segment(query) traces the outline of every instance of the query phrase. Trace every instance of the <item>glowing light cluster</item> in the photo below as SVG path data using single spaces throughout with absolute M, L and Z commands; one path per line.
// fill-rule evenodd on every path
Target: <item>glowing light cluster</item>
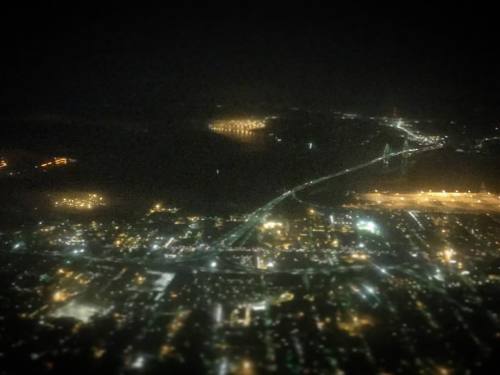
M 368 220 L 361 220 L 357 222 L 357 226 L 358 230 L 363 231 L 365 231 L 374 234 L 379 234 L 380 232 L 378 227 L 375 222 Z
M 63 302 L 65 301 L 72 296 L 72 294 L 64 290 L 57 290 L 52 296 L 52 300 L 55 302 Z
M 351 260 L 358 261 L 364 261 L 368 259 L 369 259 L 369 257 L 366 253 L 360 252 L 355 252 L 350 255 Z
M 445 249 L 437 254 L 440 259 L 443 263 L 448 263 L 452 264 L 457 262 L 455 258 L 455 257 L 457 254 L 455 250 L 451 248 L 445 248 Z
M 270 221 L 266 221 L 262 226 L 263 229 L 266 230 L 272 229 L 279 228 L 283 227 L 283 224 L 280 222 Z
M 7 167 L 8 165 L 7 161 L 3 158 L 0 158 L 0 169 L 3 169 Z
M 438 192 L 421 192 L 415 193 L 384 193 L 376 192 L 357 195 L 357 202 L 346 206 L 351 207 L 368 209 L 373 208 L 404 210 L 415 210 L 439 212 L 453 211 L 466 212 L 500 212 L 500 196 L 489 193 L 453 192 L 448 192 L 444 191 Z
M 83 323 L 88 323 L 92 317 L 102 312 L 103 310 L 102 308 L 97 306 L 86 304 L 81 303 L 73 300 L 68 303 L 57 309 L 50 314 L 51 317 L 56 318 L 71 318 L 82 322 Z
M 401 119 L 397 119 L 399 120 L 392 122 L 391 126 L 396 128 L 399 130 L 404 132 L 408 138 L 422 145 L 432 145 L 437 143 L 443 141 L 442 137 L 438 136 L 434 136 L 424 135 L 413 129 L 410 124 L 405 122 Z
M 59 167 L 68 165 L 69 163 L 74 162 L 74 160 L 66 157 L 55 157 L 50 160 L 39 165 L 42 168 Z
M 351 336 L 360 336 L 365 328 L 365 327 L 369 327 L 374 325 L 373 321 L 370 317 L 366 316 L 358 316 L 354 314 L 353 315 L 343 318 L 340 316 L 336 316 L 336 321 L 337 325 L 340 330 L 344 331 Z
M 161 202 L 157 202 L 150 208 L 147 214 L 148 215 L 150 215 L 158 213 L 164 213 L 166 212 L 171 213 L 175 213 L 180 210 L 179 209 L 175 207 L 167 207 Z
M 209 125 L 209 129 L 215 132 L 220 133 L 231 133 L 241 135 L 250 135 L 256 130 L 265 128 L 265 121 L 257 119 L 230 119 L 226 120 L 218 120 L 213 122 Z
M 89 210 L 104 206 L 106 205 L 106 203 L 103 196 L 95 193 L 84 193 L 86 194 L 81 194 L 69 196 L 64 196 L 54 201 L 54 206 L 58 208 L 64 208 L 82 210 Z

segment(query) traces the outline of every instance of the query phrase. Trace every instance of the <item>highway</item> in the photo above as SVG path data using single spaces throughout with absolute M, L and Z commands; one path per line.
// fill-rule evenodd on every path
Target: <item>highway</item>
M 395 127 L 399 130 L 403 131 L 404 132 L 409 136 L 411 140 L 416 141 L 418 142 L 422 140 L 423 137 L 411 131 L 405 127 L 403 126 L 403 122 L 400 120 L 399 120 L 394 127 Z
M 382 161 L 385 159 L 396 157 L 403 154 L 415 154 L 429 151 L 441 148 L 442 144 L 433 144 L 433 145 L 394 152 L 387 155 L 383 155 L 366 162 L 344 170 L 308 181 L 293 188 L 280 195 L 248 215 L 247 220 L 243 223 L 227 233 L 214 242 L 212 246 L 217 251 L 219 251 L 232 246 L 256 226 L 260 224 L 263 220 L 271 211 L 275 207 L 281 202 L 297 193 L 320 183 L 351 173 Z
M 500 140 L 500 136 L 494 136 L 492 137 L 486 137 L 477 142 L 475 148 L 478 149 L 482 148 L 484 144 L 489 142 L 496 141 Z

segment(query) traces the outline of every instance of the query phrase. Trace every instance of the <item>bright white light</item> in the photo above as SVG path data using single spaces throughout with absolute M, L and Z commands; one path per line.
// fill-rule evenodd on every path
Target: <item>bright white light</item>
M 357 226 L 358 230 L 362 231 L 366 231 L 371 233 L 373 234 L 377 234 L 377 236 L 380 232 L 378 227 L 373 221 L 361 220 L 359 222 L 358 220 Z
M 149 271 L 149 274 L 155 275 L 159 276 L 153 284 L 153 290 L 159 292 L 165 291 L 165 290 L 169 284 L 170 284 L 173 279 L 175 275 L 174 273 L 170 273 L 164 272 L 165 273 Z
M 365 287 L 364 285 L 365 290 L 371 294 L 375 294 L 375 289 L 373 287 L 365 285 Z
M 215 311 L 214 316 L 215 314 L 215 319 L 216 323 L 220 323 L 222 321 L 223 313 L 222 305 L 219 302 L 215 307 Z
M 227 374 L 228 366 L 228 361 L 227 357 L 224 357 L 220 363 L 219 367 L 218 368 L 218 375 L 223 375 Z
M 216 268 L 217 266 L 217 262 L 216 261 L 212 261 L 210 264 L 211 269 L 212 268 Z
M 441 274 L 438 270 L 434 276 L 435 279 L 439 281 L 444 281 L 444 278 L 442 274 Z
M 272 221 L 268 221 L 263 224 L 263 228 L 266 229 L 274 229 L 276 227 L 282 227 L 283 224 L 279 222 Z
M 376 267 L 380 270 L 381 273 L 386 274 L 387 274 L 387 270 L 385 268 L 381 267 L 377 267 L 379 266 Z
M 51 316 L 56 318 L 65 317 L 69 317 L 81 321 L 85 323 L 89 322 L 92 317 L 97 314 L 102 313 L 103 309 L 96 306 L 84 304 L 74 301 L 70 301 L 70 302 L 54 311 Z
M 145 359 L 144 356 L 140 355 L 139 355 L 132 364 L 131 367 L 135 369 L 141 369 L 143 368 L 145 363 Z
M 259 302 L 252 304 L 251 305 L 251 309 L 255 311 L 262 311 L 267 309 L 267 305 L 266 301 L 261 301 L 263 302 Z
M 164 248 L 168 248 L 174 240 L 176 238 L 172 237 L 171 237 L 164 246 Z

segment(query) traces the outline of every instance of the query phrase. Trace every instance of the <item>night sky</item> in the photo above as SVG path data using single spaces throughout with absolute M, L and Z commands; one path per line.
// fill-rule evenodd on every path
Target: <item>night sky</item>
M 309 108 L 351 110 L 388 115 L 396 106 L 402 113 L 450 118 L 474 116 L 495 117 L 499 111 L 500 69 L 495 55 L 498 48 L 495 12 L 455 7 L 437 7 L 364 8 L 360 5 L 352 9 L 304 6 L 294 6 L 250 8 L 207 8 L 123 9 L 119 7 L 72 8 L 53 1 L 37 8 L 4 8 L 1 25 L 2 62 L 0 108 L 2 118 L 59 119 L 106 119 L 110 121 L 159 121 L 179 107 L 198 108 L 219 104 L 238 106 L 257 105 L 305 106 Z

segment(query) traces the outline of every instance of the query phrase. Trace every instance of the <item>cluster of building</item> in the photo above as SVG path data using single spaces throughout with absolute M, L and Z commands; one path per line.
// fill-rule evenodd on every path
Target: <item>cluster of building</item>
M 3 157 L 0 157 L 0 170 L 3 169 L 7 168 L 8 166 L 7 160 Z
M 2 269 L 2 277 L 10 282 L 4 303 L 9 309 L 0 309 L 1 319 L 16 319 L 35 326 L 29 335 L 19 338 L 19 332 L 3 332 L 5 358 L 14 358 L 12 353 L 25 353 L 26 360 L 15 364 L 30 372 L 62 368 L 70 361 L 85 355 L 85 367 L 104 369 L 111 363 L 121 371 L 152 372 L 163 369 L 189 370 L 220 373 L 297 372 L 401 372 L 446 373 L 481 370 L 490 363 L 498 322 L 495 314 L 496 292 L 500 286 L 500 277 L 495 267 L 498 257 L 500 231 L 495 219 L 487 214 L 460 213 L 388 208 L 381 204 L 368 210 L 358 208 L 328 208 L 304 206 L 301 214 L 278 214 L 266 217 L 242 245 L 220 251 L 209 246 L 212 239 L 246 221 L 246 216 L 210 217 L 187 214 L 175 207 L 155 203 L 134 221 L 80 220 L 74 217 L 55 222 L 42 222 L 34 227 L 0 235 L 2 246 L 11 250 L 0 254 L 2 261 L 10 266 Z
M 35 168 L 41 168 L 46 169 L 50 168 L 57 167 L 65 166 L 76 161 L 77 160 L 65 157 L 53 157 L 53 158 L 40 164 L 40 165 L 35 166 Z
M 237 119 L 216 120 L 209 124 L 209 129 L 214 132 L 219 133 L 224 133 L 240 135 L 251 135 L 256 130 L 266 128 L 265 120 L 245 118 Z
M 479 213 L 496 213 L 500 212 L 500 196 L 487 192 L 448 192 L 444 191 L 438 192 L 428 191 L 426 192 L 422 191 L 414 193 L 405 193 L 379 192 L 374 192 L 362 194 L 355 197 L 355 201 L 351 204 L 347 204 L 346 207 L 362 209 L 376 209 L 379 207 L 392 210 L 407 210 L 466 213 L 464 212 Z
M 56 197 L 53 203 L 56 208 L 76 210 L 92 210 L 101 207 L 106 206 L 106 202 L 105 198 L 101 195 L 96 193 L 76 193 L 72 194 L 65 194 L 61 196 Z
M 66 370 L 77 360 L 87 372 L 182 372 L 226 374 L 279 373 L 480 373 L 495 363 L 494 348 L 498 341 L 498 313 L 500 228 L 498 224 L 499 196 L 487 193 L 433 192 L 395 193 L 375 192 L 355 196 L 353 201 L 342 206 L 328 207 L 296 200 L 292 209 L 287 202 L 265 215 L 247 232 L 250 215 L 211 216 L 195 215 L 158 202 L 132 219 L 78 217 L 74 215 L 45 221 L 10 232 L 0 232 L 0 261 L 9 266 L 0 270 L 1 279 L 9 282 L 1 299 L 0 320 L 31 328 L 23 331 L 2 327 L 4 368 L 15 367 L 16 371 L 29 373 Z M 86 194 L 61 196 L 53 203 L 57 207 L 86 211 L 107 204 L 102 195 Z M 211 131 L 244 134 L 265 126 L 257 120 L 230 120 L 211 123 Z M 401 123 L 393 125 L 420 145 L 436 144 L 437 139 L 428 138 Z M 239 240 L 228 246 L 213 246 L 224 233 L 235 233 Z M 343 113 L 346 120 L 357 117 Z
M 155 213 L 146 212 L 134 226 L 121 223 L 60 224 L 38 224 L 39 244 L 25 243 L 30 255 L 29 262 L 14 252 L 0 254 L 0 259 L 10 265 L 0 272 L 10 282 L 4 302 L 15 301 L 7 310 L 0 310 L 2 318 L 6 314 L 34 327 L 30 334 L 19 339 L 19 332 L 4 332 L 4 353 L 8 359 L 13 352 L 24 353 L 26 360 L 15 364 L 26 370 L 62 369 L 69 361 L 84 357 L 84 366 L 105 371 L 110 362 L 122 372 L 151 372 L 169 370 L 222 373 L 301 372 L 397 372 L 448 373 L 481 370 L 491 363 L 491 349 L 496 341 L 495 294 L 500 281 L 491 265 L 498 252 L 498 226 L 487 217 L 471 215 L 430 214 L 384 211 L 369 214 L 346 210 L 335 212 L 317 209 L 305 209 L 306 220 L 281 217 L 263 222 L 256 232 L 258 243 L 229 250 L 212 258 L 195 252 L 200 260 L 189 263 L 158 262 L 154 254 L 179 254 L 180 244 L 162 245 L 169 235 L 158 230 L 157 224 L 181 226 L 183 230 L 202 231 L 201 227 L 191 225 L 210 221 L 227 229 L 245 218 L 209 218 L 169 212 L 165 209 Z M 57 237 L 65 238 L 70 247 L 92 246 L 92 237 L 103 242 L 94 244 L 109 251 L 98 255 L 53 251 L 52 257 L 43 252 Z M 148 249 L 116 246 L 107 244 L 121 232 L 130 236 L 142 226 L 145 230 L 141 236 Z M 314 240 L 300 248 L 278 246 L 282 237 L 309 231 Z M 335 244 L 316 246 L 328 233 L 336 236 L 349 235 Z M 277 241 L 274 253 L 264 242 Z M 183 245 L 185 251 L 198 247 Z M 174 241 L 183 236 L 180 230 Z
M 37 161 L 30 157 L 26 160 L 18 157 L 17 160 L 15 157 L 7 159 L 8 158 L 2 156 L 0 159 L 0 173 L 5 172 L 5 175 L 9 176 L 32 175 L 36 171 L 46 172 L 53 169 L 64 167 L 76 162 L 76 160 L 68 157 L 53 157 L 42 162 Z

